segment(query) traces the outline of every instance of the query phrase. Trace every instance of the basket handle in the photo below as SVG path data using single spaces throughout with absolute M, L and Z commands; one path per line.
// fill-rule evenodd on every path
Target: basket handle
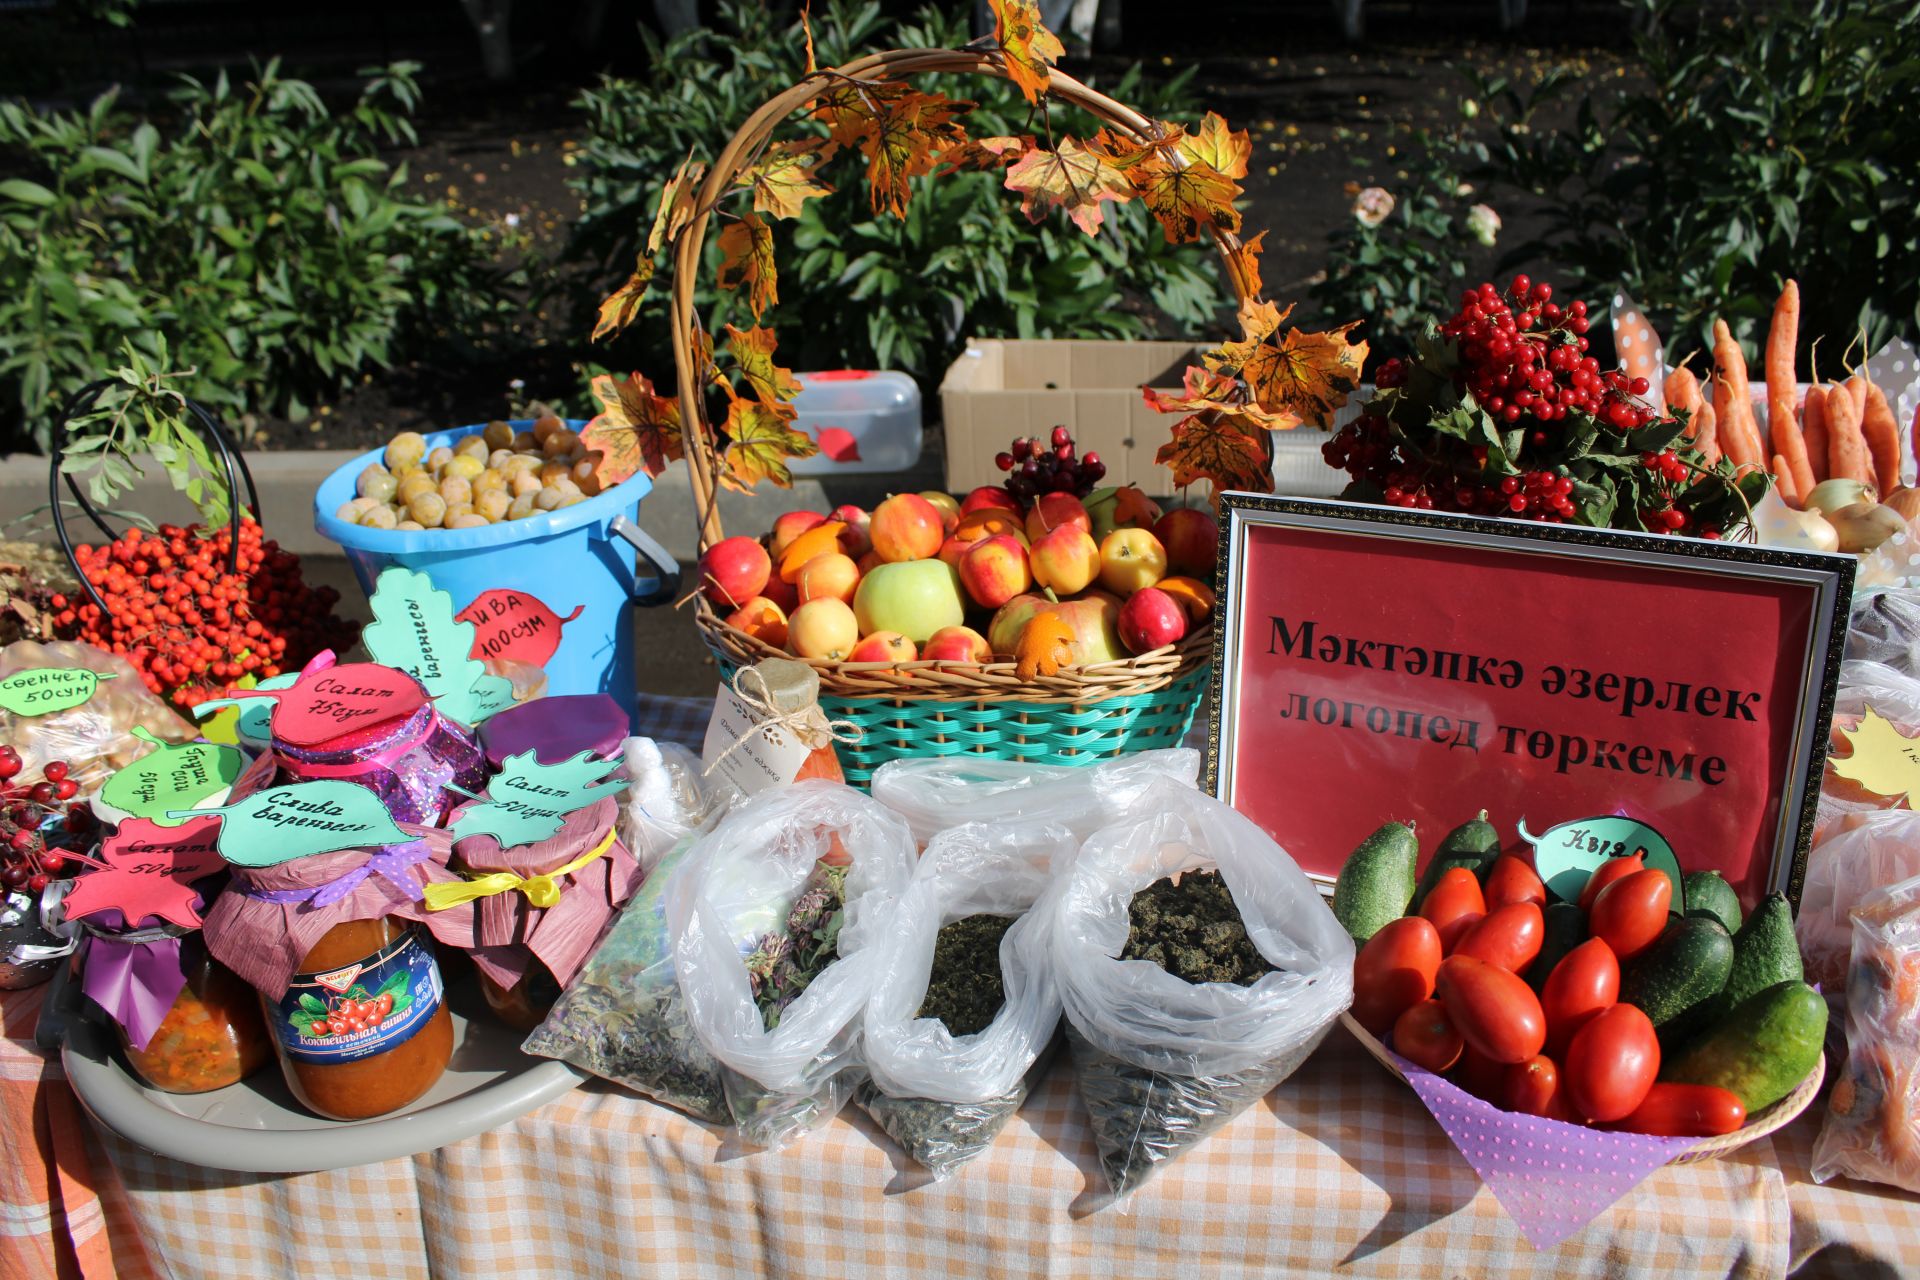
M 725 536 L 717 501 L 720 462 L 714 450 L 714 434 L 705 410 L 704 385 L 696 371 L 694 289 L 700 270 L 705 239 L 716 205 L 769 142 L 776 126 L 826 89 L 851 81 L 874 85 L 925 74 L 966 73 L 1009 79 L 1003 56 L 998 50 L 897 49 L 869 55 L 831 70 L 814 73 L 759 106 L 733 134 L 709 170 L 694 201 L 695 216 L 674 241 L 674 273 L 670 318 L 684 442 L 702 552 Z M 1049 75 L 1049 93 L 1142 142 L 1161 138 L 1158 123 L 1054 68 Z M 1243 247 L 1235 233 L 1209 228 L 1223 259 Z M 1240 276 L 1230 269 L 1226 274 L 1241 302 L 1248 301 Z
M 71 439 L 73 422 L 87 413 L 116 379 L 100 379 L 81 388 L 68 400 L 54 422 L 50 436 L 49 483 L 50 512 L 57 540 L 73 572 L 105 619 L 112 620 L 111 610 L 78 563 L 73 540 L 67 528 L 60 489 L 64 454 Z M 230 502 L 229 523 L 236 531 L 230 540 L 228 573 L 238 573 L 239 540 L 238 528 L 242 512 L 239 481 L 244 481 L 249 509 L 257 513 L 260 509 L 255 483 L 243 455 L 224 428 L 207 409 L 192 399 L 183 401 L 196 424 L 217 450 Z M 72 500 L 109 542 L 118 536 L 82 491 L 73 473 L 63 473 Z

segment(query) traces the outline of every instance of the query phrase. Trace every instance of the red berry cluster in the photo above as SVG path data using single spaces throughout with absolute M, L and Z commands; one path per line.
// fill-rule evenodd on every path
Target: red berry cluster
M 999 470 L 1010 473 L 1004 485 L 1008 492 L 1023 504 L 1029 504 L 1043 493 L 1064 492 L 1085 497 L 1106 474 L 1106 468 L 1096 451 L 1077 458 L 1073 436 L 1065 426 L 1057 426 L 1051 432 L 1051 448 L 1044 448 L 1032 437 L 1015 438 L 1009 450 L 996 454 L 995 463 Z
M 92 826 L 92 812 L 83 804 L 70 804 L 79 789 L 66 761 L 50 761 L 44 766 L 42 780 L 30 783 L 18 782 L 24 762 L 14 747 L 0 745 L 0 886 L 9 891 L 25 890 L 38 894 L 70 861 L 62 850 L 50 846 L 42 829 L 65 813 L 67 828 L 77 831 Z
M 319 1038 L 353 1034 L 379 1025 L 392 1011 L 393 997 L 388 993 L 383 993 L 377 997 L 359 1001 L 344 999 L 332 1003 L 325 1018 L 316 1018 L 311 1025 L 310 1038 Z
M 332 587 L 310 588 L 303 580 L 299 559 L 263 537 L 259 525 L 248 518 L 240 524 L 238 573 L 226 571 L 235 530 L 163 526 L 153 535 L 130 529 L 107 546 L 76 548 L 76 564 L 108 605 L 110 618 L 88 599 L 56 595 L 52 602 L 57 633 L 127 657 L 150 690 L 187 709 L 220 693 L 229 682 L 246 675 L 267 678 L 301 666 L 322 648 L 343 649 L 352 644 L 358 628 L 333 615 L 339 594 Z
M 1465 292 L 1458 312 L 1439 327 L 1442 334 L 1455 339 L 1462 365 L 1457 381 L 1485 408 L 1508 426 L 1527 416 L 1540 423 L 1564 421 L 1570 413 L 1586 413 L 1619 430 L 1632 430 L 1652 420 L 1652 412 L 1631 398 L 1648 392 L 1645 379 L 1629 379 L 1621 371 L 1602 372 L 1597 360 L 1587 355 L 1587 303 L 1576 300 L 1564 309 L 1552 301 L 1552 286 L 1516 274 L 1504 296 L 1489 282 Z

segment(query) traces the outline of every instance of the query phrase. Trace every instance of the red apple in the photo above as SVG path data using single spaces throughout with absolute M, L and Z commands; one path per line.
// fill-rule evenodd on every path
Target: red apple
M 700 558 L 698 566 L 702 589 L 709 601 L 718 609 L 736 610 L 762 592 L 772 571 L 772 558 L 755 538 L 733 535 L 711 546 Z
M 770 550 L 771 556 L 777 560 L 796 537 L 825 521 L 826 517 L 816 512 L 806 511 L 786 512 L 773 521 Z
M 963 540 L 958 535 L 949 537 L 943 542 L 937 557 L 957 571 L 966 552 L 981 539 Z
M 1004 488 L 997 486 L 983 486 L 973 489 L 960 504 L 960 512 L 963 516 L 984 508 L 997 508 L 1014 511 L 1019 511 L 1019 504 Z
M 1069 523 L 1058 526 L 1035 541 L 1029 555 L 1032 574 L 1037 583 L 1062 597 L 1075 595 L 1093 582 L 1100 570 L 1099 548 L 1085 530 L 1076 524 Z
M 936 631 L 920 650 L 921 660 L 982 664 L 992 661 L 992 651 L 985 638 L 972 629 L 964 626 L 949 626 Z
M 796 585 L 782 580 L 778 574 L 771 574 L 760 595 L 772 602 L 790 616 L 800 603 Z
M 725 619 L 727 625 L 754 636 L 775 649 L 783 649 L 787 647 L 789 627 L 787 613 L 766 596 L 756 596 Z
M 853 559 L 841 553 L 826 553 L 809 560 L 802 568 L 795 584 L 800 602 L 821 598 L 835 598 L 851 605 L 861 574 Z
M 1100 547 L 1100 582 L 1105 588 L 1123 596 L 1154 585 L 1168 573 L 1166 550 L 1149 530 L 1141 528 L 1121 528 L 1108 535 Z
M 854 561 L 871 549 L 869 513 L 856 505 L 846 504 L 837 508 L 828 516 L 828 520 L 841 522 L 846 526 L 839 535 L 841 550 Z
M 859 641 L 847 655 L 846 662 L 900 663 L 916 661 L 917 655 L 914 642 L 896 631 L 881 631 L 870 634 Z
M 1215 567 L 1218 542 L 1218 525 L 1207 511 L 1189 507 L 1170 510 L 1153 526 L 1152 532 L 1165 548 L 1170 569 L 1175 574 L 1210 577 Z
M 1117 625 L 1122 642 L 1133 654 L 1143 654 L 1177 642 L 1185 636 L 1188 624 L 1185 610 L 1171 595 L 1153 587 L 1148 587 L 1135 592 L 1121 607 Z
M 920 492 L 919 496 L 926 500 L 940 512 L 943 520 L 943 531 L 949 535 L 953 532 L 961 515 L 959 501 L 951 495 L 941 491 L 931 490 Z
M 874 550 L 883 562 L 895 563 L 933 558 L 938 552 L 945 535 L 945 527 L 939 510 L 917 494 L 898 494 L 888 498 L 877 507 L 871 519 L 869 531 Z
M 958 571 L 963 585 L 974 602 L 984 608 L 995 609 L 1028 589 L 1032 581 L 1025 549 L 1011 536 L 997 535 L 982 539 L 971 546 L 962 557 Z
M 1074 525 L 1090 533 L 1092 521 L 1085 508 L 1076 496 L 1065 493 L 1054 492 L 1040 495 L 1025 518 L 1025 528 L 1030 541 L 1037 541 L 1053 529 L 1066 525 Z
M 951 535 L 968 543 L 988 536 L 1004 534 L 1017 536 L 1024 546 L 1029 543 L 1021 517 L 1013 511 L 997 508 L 984 508 L 963 516 Z

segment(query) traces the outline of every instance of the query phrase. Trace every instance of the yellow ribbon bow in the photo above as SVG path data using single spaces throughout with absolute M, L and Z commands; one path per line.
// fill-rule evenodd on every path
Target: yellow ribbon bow
M 531 906 L 542 909 L 553 907 L 560 899 L 559 879 L 578 871 L 608 851 L 617 837 L 612 829 L 592 850 L 571 862 L 548 873 L 527 877 L 506 871 L 487 874 L 459 882 L 428 883 L 424 890 L 427 909 L 431 911 L 443 910 L 484 897 L 515 890 L 524 894 Z

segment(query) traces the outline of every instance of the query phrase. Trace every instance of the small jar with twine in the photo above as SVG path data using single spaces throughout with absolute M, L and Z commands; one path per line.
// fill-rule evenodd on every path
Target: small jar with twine
M 736 672 L 731 682 L 731 691 L 752 717 L 750 726 L 707 760 L 704 773 L 718 790 L 737 800 L 746 794 L 722 764 L 760 738 L 777 748 L 795 740 L 810 751 L 792 778 L 777 779 L 772 785 L 784 785 L 816 777 L 844 784 L 846 778 L 834 746 L 835 742 L 859 742 L 862 731 L 850 721 L 829 719 L 819 704 L 820 686 L 818 673 L 806 663 L 770 657 Z

